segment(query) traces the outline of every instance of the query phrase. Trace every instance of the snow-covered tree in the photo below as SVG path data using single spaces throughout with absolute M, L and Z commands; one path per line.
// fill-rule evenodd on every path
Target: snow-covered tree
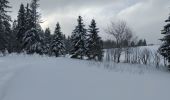
M 71 39 L 69 35 L 65 40 L 65 45 L 66 53 L 69 54 L 70 54 L 70 53 L 72 49 Z
M 7 42 L 6 43 L 8 44 L 6 44 L 8 52 L 8 53 L 12 53 L 13 51 L 13 43 L 14 37 L 15 39 L 13 32 L 12 34 L 11 26 L 10 22 L 6 20 L 2 23 L 4 23 L 5 29 L 5 39 Z
M 53 35 L 50 47 L 50 53 L 52 56 L 56 56 L 57 57 L 65 54 L 65 49 L 63 35 L 61 31 L 61 28 L 58 22 L 56 25 L 55 31 Z
M 14 20 L 12 26 L 12 32 L 13 36 L 12 34 L 13 38 L 12 40 L 11 40 L 13 44 L 13 52 L 19 52 L 17 53 L 21 52 L 17 49 L 19 48 L 18 45 L 19 44 L 17 40 L 17 35 L 18 31 L 17 26 L 18 28 L 18 24 L 17 20 Z
M 0 19 L 3 21 L 7 20 L 5 21 L 11 21 L 11 18 L 8 14 L 7 16 L 7 12 L 10 12 L 6 10 L 9 8 L 12 8 L 8 5 L 9 3 L 9 1 L 7 0 L 0 0 Z
M 5 38 L 5 27 L 2 21 L 2 19 L 0 19 L 0 52 L 3 53 L 5 52 L 6 46 L 6 42 L 7 42 Z
M 167 60 L 168 60 L 169 64 L 170 62 L 170 15 L 169 17 L 165 22 L 168 24 L 164 26 L 164 29 L 163 29 L 161 34 L 165 35 L 163 36 L 165 37 L 160 40 L 163 42 L 163 43 L 159 49 L 159 53 Z M 170 63 L 168 67 L 169 69 L 170 71 Z
M 31 16 L 32 16 L 31 10 L 28 3 L 27 2 L 27 6 L 25 8 L 25 18 L 26 16 L 25 21 L 26 21 L 25 26 L 26 31 L 30 30 L 33 26 L 33 21 Z
M 11 17 L 8 15 L 6 14 L 10 11 L 7 11 L 8 8 L 12 8 L 8 5 L 9 3 L 9 1 L 7 0 L 0 0 L 0 52 L 4 52 L 8 47 L 8 45 L 9 41 L 8 43 L 9 38 L 7 34 L 9 34 L 10 25 L 8 24 L 10 24 L 9 21 L 11 21 Z
M 147 44 L 145 38 L 143 41 L 141 38 L 138 42 L 137 46 L 147 46 Z
M 23 45 L 25 48 L 24 48 L 28 54 L 34 54 L 32 53 L 42 54 L 42 50 L 43 46 L 42 48 L 43 37 L 42 39 L 40 35 L 39 36 L 39 31 L 37 31 L 37 29 L 32 28 L 32 29 L 26 32 L 24 37 L 23 40 L 23 42 L 24 40 Z
M 86 42 L 87 30 L 85 29 L 85 25 L 83 24 L 83 20 L 81 16 L 79 16 L 77 22 L 78 20 L 78 24 L 74 30 L 73 30 L 71 38 L 72 46 L 73 48 L 71 52 L 72 56 L 72 58 L 76 58 L 83 59 L 84 56 L 86 56 L 86 49 L 87 51 L 86 46 Z
M 21 4 L 20 7 L 18 14 L 18 16 L 17 23 L 18 21 L 17 29 L 17 33 L 16 37 L 18 42 L 17 46 L 18 44 L 17 48 L 18 46 L 17 50 L 18 48 L 18 52 L 21 52 L 23 48 L 22 46 L 22 42 L 24 41 L 22 41 L 26 31 L 27 31 L 26 28 L 26 16 L 25 9 L 23 4 Z
M 34 25 L 32 25 L 35 29 L 40 22 L 40 14 L 37 10 L 39 7 L 39 3 L 38 5 L 39 0 L 32 0 L 30 5 L 31 11 L 32 24 Z
M 42 54 L 43 50 L 42 51 L 43 47 L 43 36 L 42 29 L 39 23 L 41 22 L 39 22 L 40 16 L 38 15 L 40 15 L 38 11 L 37 10 L 39 6 L 38 1 L 40 0 L 32 0 L 31 4 L 30 5 L 30 9 L 27 4 L 26 13 L 26 17 L 29 17 L 27 18 L 26 19 L 26 25 L 27 31 L 24 35 L 23 42 L 23 46 L 27 53 L 30 54 L 35 53 Z
M 99 32 L 99 28 L 97 28 L 95 20 L 93 19 L 90 26 L 89 27 L 88 31 L 89 35 L 88 33 L 87 46 L 87 55 L 90 60 L 92 59 L 96 60 L 100 60 L 98 61 L 102 60 L 103 53 L 102 48 L 103 50 L 103 44 L 101 38 L 101 36 L 100 38 L 98 34 Z
M 145 40 L 144 38 L 143 45 L 146 46 L 147 46 L 146 38 Z
M 50 28 L 46 28 L 44 34 L 44 51 L 42 51 L 46 54 L 49 54 L 50 53 L 50 49 L 51 37 L 51 33 Z

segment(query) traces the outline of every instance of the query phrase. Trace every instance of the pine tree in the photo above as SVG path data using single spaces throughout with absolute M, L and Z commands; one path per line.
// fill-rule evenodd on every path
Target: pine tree
M 37 26 L 40 22 L 40 15 L 38 11 L 37 10 L 39 7 L 38 1 L 40 0 L 32 0 L 31 4 L 30 5 L 31 11 L 32 15 L 31 13 L 32 22 L 33 26 L 32 24 L 33 28 L 34 28 L 38 27 Z
M 9 1 L 5 0 L 0 0 L 0 52 L 4 53 L 7 48 L 8 50 L 9 43 L 8 45 L 8 40 L 9 38 L 7 34 L 8 34 L 10 26 L 9 28 L 8 25 L 9 23 L 10 25 L 9 21 L 11 21 L 11 17 L 8 15 L 6 14 L 10 11 L 7 11 L 8 8 L 12 8 L 9 6 L 8 7 Z
M 147 43 L 145 38 L 143 41 L 143 46 L 147 46 Z
M 17 45 L 18 49 L 18 52 L 21 52 L 23 48 L 22 46 L 23 38 L 27 30 L 26 29 L 26 14 L 25 9 L 23 4 L 21 4 L 20 7 L 18 14 L 18 21 L 17 19 L 18 23 L 17 28 L 18 29 L 16 39 L 17 37 L 18 45 L 17 43 L 18 47 Z
M 20 51 L 18 49 L 18 44 L 19 44 L 17 40 L 17 38 L 18 28 L 17 30 L 18 25 L 17 20 L 14 20 L 12 25 L 12 29 L 13 39 L 11 40 L 13 44 L 13 52 L 15 52 L 19 53 Z
M 39 22 L 40 16 L 38 15 L 40 15 L 37 11 L 37 10 L 39 6 L 38 1 L 40 0 L 32 0 L 31 4 L 30 5 L 30 10 L 29 8 L 25 9 L 27 10 L 26 12 L 26 16 L 30 18 L 26 18 L 26 24 L 27 26 L 29 22 L 29 26 L 27 32 L 26 32 L 23 40 L 23 44 L 24 48 L 28 54 L 39 53 L 37 54 L 42 54 L 43 52 L 43 36 L 41 27 L 39 23 L 41 22 Z
M 49 28 L 46 28 L 44 35 L 44 44 L 45 42 L 44 47 L 44 51 L 42 51 L 46 54 L 49 54 L 50 53 L 50 49 L 51 37 L 51 32 Z
M 78 20 L 78 24 L 74 30 L 73 30 L 71 38 L 72 46 L 73 48 L 71 52 L 72 56 L 72 58 L 76 58 L 83 59 L 84 56 L 86 56 L 86 42 L 87 30 L 85 29 L 85 25 L 83 24 L 83 20 L 81 16 L 79 16 L 77 22 Z
M 137 45 L 139 46 L 143 46 L 143 40 L 141 39 L 139 40 Z
M 0 52 L 3 53 L 5 52 L 7 46 L 6 45 L 7 43 L 5 42 L 7 42 L 5 38 L 5 27 L 2 21 L 2 19 L 0 19 Z
M 72 49 L 71 39 L 70 36 L 68 36 L 65 41 L 65 45 L 66 53 L 69 54 L 70 54 L 70 53 Z
M 23 45 L 25 48 L 24 49 L 26 50 L 27 54 L 34 54 L 32 53 L 42 54 L 43 50 L 42 52 L 42 44 L 43 38 L 40 37 L 38 33 L 40 33 L 35 29 L 34 28 L 30 30 L 25 33 L 26 34 L 24 38 L 22 39 L 24 40 Z
M 65 54 L 65 47 L 64 42 L 63 35 L 61 31 L 61 28 L 58 22 L 56 25 L 55 31 L 53 35 L 52 40 L 50 47 L 51 55 L 53 55 L 57 57 Z
M 89 31 L 87 42 L 87 55 L 90 60 L 92 59 L 101 61 L 103 56 L 103 50 L 102 52 L 103 46 L 103 44 L 101 39 L 98 35 L 99 31 L 99 28 L 97 28 L 95 20 L 93 19 L 90 26 L 89 25 L 88 33 Z
M 170 15 L 169 17 L 165 22 L 168 24 L 164 26 L 164 29 L 163 29 L 161 34 L 165 35 L 164 36 L 164 38 L 160 40 L 163 42 L 163 43 L 159 49 L 159 53 L 170 63 L 170 34 L 169 36 L 170 32 Z M 169 63 L 168 68 L 170 71 L 170 65 Z
M 0 19 L 3 21 L 7 20 L 5 21 L 11 21 L 11 18 L 8 14 L 7 16 L 7 12 L 10 12 L 5 9 L 12 8 L 8 5 L 9 3 L 9 1 L 7 0 L 0 0 Z
M 131 43 L 131 47 L 135 47 L 135 42 L 133 40 Z
M 31 8 L 30 10 L 29 5 L 28 3 L 25 9 L 26 9 L 25 13 L 26 11 L 25 15 L 26 17 L 25 22 L 26 20 L 25 27 L 26 31 L 30 30 L 33 26 L 33 22 L 31 16 Z
M 7 47 L 6 48 L 8 52 L 8 53 L 12 53 L 13 51 L 13 46 L 14 34 L 12 33 L 11 26 L 10 22 L 6 20 L 6 21 L 3 22 L 5 27 L 5 40 L 7 41 L 6 44 Z

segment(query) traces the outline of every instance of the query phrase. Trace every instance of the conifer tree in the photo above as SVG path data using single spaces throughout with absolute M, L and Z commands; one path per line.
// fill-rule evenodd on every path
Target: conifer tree
M 17 30 L 18 25 L 17 20 L 14 20 L 12 25 L 12 29 L 13 39 L 11 40 L 13 44 L 13 52 L 15 52 L 19 53 L 20 51 L 18 49 L 18 44 L 19 44 L 17 40 L 17 38 L 18 28 Z
M 52 56 L 56 56 L 57 57 L 65 54 L 65 47 L 64 42 L 63 35 L 61 31 L 61 28 L 58 22 L 56 25 L 55 31 L 53 35 L 50 47 L 51 54 Z
M 17 38 L 18 44 L 17 43 L 18 47 L 17 45 L 18 49 L 18 52 L 21 52 L 23 48 L 22 46 L 23 38 L 27 30 L 26 29 L 26 14 L 25 9 L 23 4 L 21 4 L 20 7 L 18 14 L 18 18 L 17 22 L 18 20 L 17 31 L 18 29 L 16 37 Z
M 87 46 L 87 55 L 90 60 L 92 59 L 101 61 L 102 59 L 103 53 L 102 48 L 103 50 L 103 44 L 101 38 L 101 36 L 100 38 L 98 34 L 99 32 L 99 28 L 97 28 L 95 20 L 93 19 L 90 26 L 89 27 L 88 31 L 89 35 L 88 33 Z
M 13 46 L 14 34 L 13 34 L 11 29 L 11 25 L 9 21 L 6 20 L 2 23 L 4 23 L 5 29 L 5 39 L 7 42 L 6 43 L 6 47 L 7 45 L 6 50 L 9 52 L 7 53 L 12 53 L 13 51 Z
M 5 27 L 2 21 L 2 19 L 0 19 L 0 53 L 4 53 L 6 49 L 7 45 L 6 47 L 6 42 L 7 42 L 5 38 Z
M 32 30 L 28 30 L 25 34 L 26 34 L 24 38 L 22 39 L 24 40 L 23 45 L 25 48 L 24 49 L 26 50 L 27 54 L 34 54 L 32 53 L 42 54 L 42 43 L 43 39 L 38 35 L 40 34 L 36 34 L 39 32 L 35 29 L 30 29 Z
M 44 34 L 44 51 L 42 51 L 46 54 L 49 54 L 50 53 L 50 49 L 51 37 L 51 32 L 49 28 L 46 28 Z
M 33 24 L 32 27 L 36 29 L 38 24 L 40 23 L 40 15 L 38 11 L 37 10 L 39 7 L 39 3 L 38 5 L 39 0 L 32 0 L 30 6 L 32 15 L 31 13 L 32 23 Z
M 25 9 L 26 9 L 25 13 L 26 11 L 25 15 L 26 17 L 25 22 L 26 20 L 25 27 L 26 31 L 30 30 L 33 26 L 32 27 L 33 23 L 31 16 L 31 9 L 29 8 L 29 4 L 27 2 L 27 5 Z
M 141 39 L 139 40 L 137 45 L 139 46 L 143 46 L 143 40 Z
M 11 18 L 8 14 L 7 16 L 7 12 L 10 12 L 6 10 L 9 8 L 12 8 L 8 5 L 9 3 L 9 1 L 7 0 L 0 0 L 0 52 L 4 53 L 5 51 L 8 47 L 8 40 L 6 39 L 9 39 L 8 35 L 7 35 L 10 30 L 9 31 L 10 25 L 7 24 L 11 24 L 8 22 L 11 21 Z
M 72 56 L 72 58 L 84 59 L 83 58 L 85 55 L 86 57 L 86 42 L 87 30 L 85 29 L 85 25 L 83 24 L 83 20 L 81 16 L 79 16 L 77 22 L 78 20 L 78 24 L 74 30 L 73 30 L 71 38 L 72 46 L 73 48 L 71 52 Z
M 6 10 L 9 8 L 12 8 L 8 5 L 9 3 L 9 1 L 7 0 L 0 0 L 0 19 L 3 21 L 7 20 L 5 21 L 11 21 L 11 18 L 8 14 L 7 16 L 7 12 L 10 12 Z
M 46 43 L 50 43 L 51 33 L 50 28 L 46 28 L 44 34 Z
M 68 36 L 65 41 L 65 47 L 67 55 L 68 54 L 72 54 L 70 53 L 72 49 L 71 38 L 72 37 Z
M 37 13 L 37 10 L 39 6 L 38 1 L 40 0 L 32 0 L 31 4 L 30 5 L 30 9 L 27 8 L 27 12 L 26 16 L 28 16 L 29 17 L 26 22 L 27 23 L 28 23 L 29 20 L 29 27 L 26 33 L 25 34 L 23 41 L 23 45 L 27 53 L 30 54 L 35 53 L 42 54 L 43 50 L 42 51 L 43 45 L 42 46 L 43 42 L 43 37 L 41 27 L 39 23 L 40 16 L 38 15 L 40 15 L 38 11 Z M 27 25 L 28 25 L 28 24 L 25 24 Z
M 163 36 L 165 37 L 160 40 L 164 43 L 160 46 L 159 51 L 159 52 L 169 63 L 168 68 L 170 71 L 170 34 L 169 36 L 170 32 L 170 15 L 169 17 L 165 22 L 168 24 L 164 26 L 164 29 L 163 29 L 161 34 L 165 35 Z
M 143 41 L 143 45 L 146 46 L 147 46 L 147 43 L 145 38 Z

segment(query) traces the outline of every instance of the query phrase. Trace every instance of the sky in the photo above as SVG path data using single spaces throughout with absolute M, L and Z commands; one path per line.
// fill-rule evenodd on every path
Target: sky
M 40 6 L 39 10 L 41 14 L 41 20 L 42 18 L 43 22 L 41 25 L 43 29 L 47 28 L 48 26 L 53 34 L 54 30 L 54 29 L 57 22 L 59 22 L 61 26 L 62 30 L 63 33 L 67 35 L 71 35 L 72 30 L 74 30 L 74 28 L 77 24 L 77 19 L 79 15 L 81 15 L 87 28 L 90 23 L 92 19 L 96 19 L 97 25 L 100 29 L 100 31 L 99 35 L 104 39 L 110 39 L 111 37 L 105 31 L 110 24 L 112 22 L 116 22 L 121 20 L 126 21 L 128 25 L 133 31 L 135 35 L 142 39 L 146 39 L 149 43 L 158 44 L 160 43 L 159 39 L 162 37 L 161 32 L 161 31 L 166 23 L 164 21 L 168 18 L 170 11 L 170 0 L 40 0 L 39 2 Z M 10 4 L 12 7 L 10 15 L 11 15 L 13 19 L 16 19 L 20 4 L 22 3 L 27 4 L 25 3 L 30 2 L 30 0 L 9 0 Z

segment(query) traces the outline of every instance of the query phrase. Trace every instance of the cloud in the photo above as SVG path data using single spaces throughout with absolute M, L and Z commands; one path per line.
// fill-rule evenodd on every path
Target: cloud
M 43 28 L 50 27 L 52 32 L 54 31 L 55 26 L 57 22 L 60 22 L 62 29 L 63 33 L 68 34 L 70 35 L 72 31 L 77 23 L 77 18 L 80 14 L 82 16 L 86 25 L 87 28 L 90 23 L 91 19 L 96 19 L 97 24 L 100 29 L 100 34 L 104 39 L 108 38 L 108 35 L 104 31 L 110 22 L 111 21 L 115 21 L 119 19 L 122 19 L 128 22 L 128 23 L 133 29 L 136 34 L 141 38 L 145 38 L 151 43 L 158 43 L 158 40 L 161 36 L 160 31 L 165 23 L 164 24 L 164 20 L 167 18 L 169 11 L 169 7 L 170 1 L 168 0 L 40 0 L 40 11 L 42 15 L 42 20 L 45 22 L 41 24 Z M 16 18 L 20 3 L 22 2 L 25 4 L 26 2 L 30 2 L 30 0 L 8 0 L 10 1 L 12 6 L 13 6 L 12 12 L 11 14 L 13 18 Z
M 117 16 L 118 18 L 126 20 L 133 28 L 139 37 L 145 38 L 151 43 L 158 43 L 158 39 L 162 38 L 161 37 L 160 31 L 165 23 L 164 22 L 164 21 L 168 15 L 170 1 L 168 0 L 143 0 L 119 12 Z

